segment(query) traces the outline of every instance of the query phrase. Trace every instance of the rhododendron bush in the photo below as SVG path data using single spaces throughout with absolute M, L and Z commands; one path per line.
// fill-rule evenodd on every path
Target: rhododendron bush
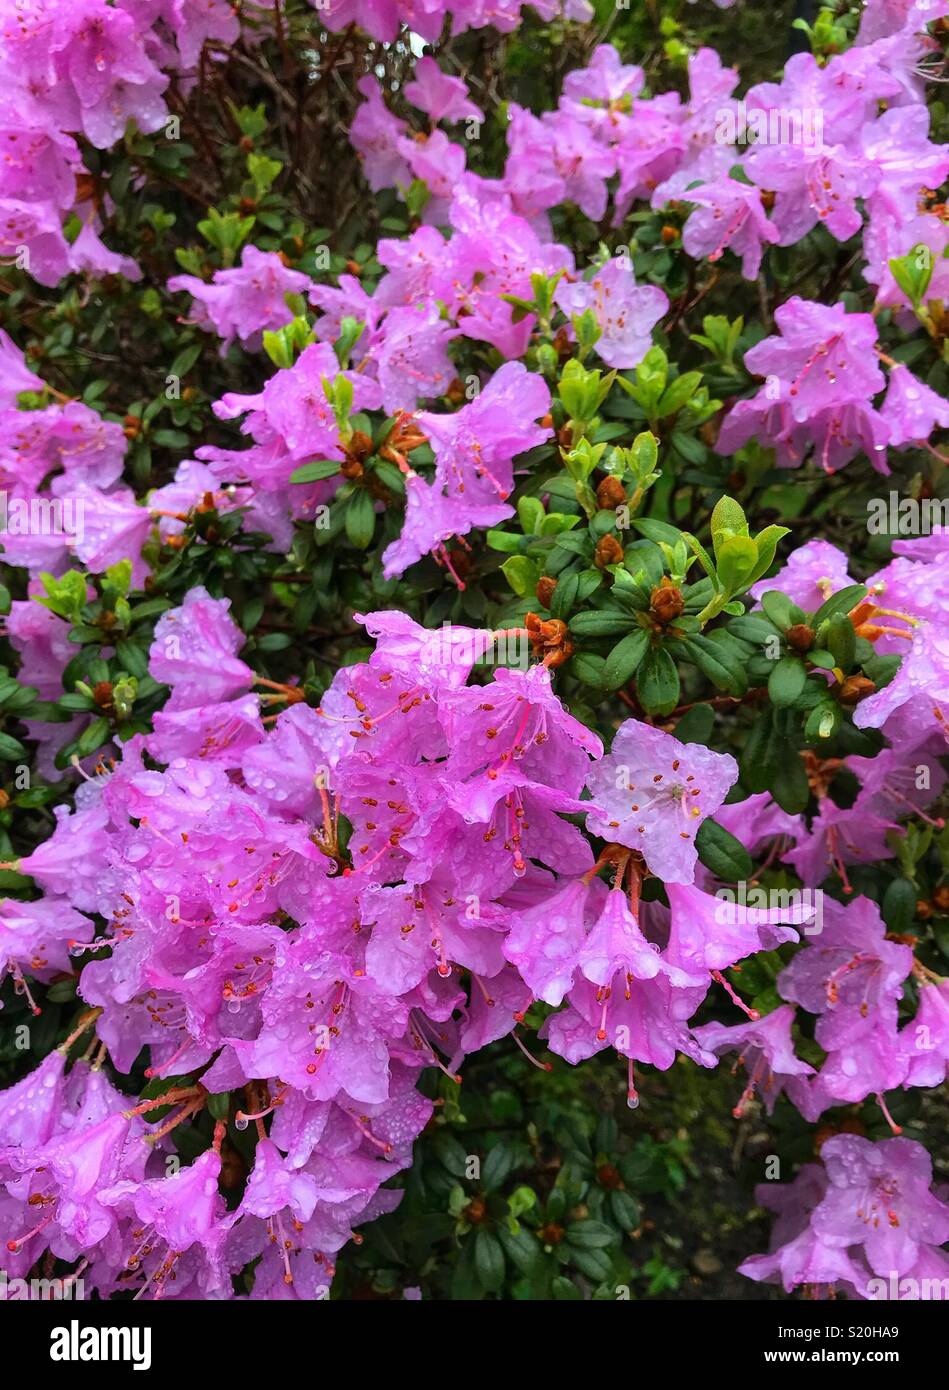
M 56 1278 L 97 1298 L 175 1299 L 764 1297 L 935 1298 L 949 1290 L 944 1084 L 949 1057 L 949 832 L 941 815 L 949 734 L 949 276 L 946 0 L 843 0 L 793 21 L 794 5 L 561 0 L 0 0 L 0 445 L 2 664 L 0 671 L 0 1233 L 6 1279 Z

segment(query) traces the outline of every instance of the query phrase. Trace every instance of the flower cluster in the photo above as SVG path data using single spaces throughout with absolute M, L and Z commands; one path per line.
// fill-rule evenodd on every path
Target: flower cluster
M 611 1044 L 630 1061 L 630 1103 L 634 1060 L 668 1068 L 679 1049 L 712 1066 L 686 1023 L 721 970 L 760 946 L 795 937 L 793 928 L 737 921 L 728 935 L 714 931 L 715 899 L 693 886 L 695 828 L 717 807 L 736 773 L 734 761 L 629 720 L 606 760 L 597 739 L 562 709 L 545 666 L 499 670 L 485 685 L 466 685 L 472 664 L 490 650 L 493 634 L 466 628 L 430 633 L 396 612 L 363 619 L 378 646 L 369 663 L 341 671 L 318 710 L 298 700 L 265 729 L 227 604 L 195 589 L 157 624 L 150 669 L 172 691 L 151 735 L 130 740 L 112 774 L 94 777 L 48 841 L 18 864 L 46 893 L 36 904 L 3 904 L 4 964 L 27 991 L 26 974 L 44 981 L 88 953 L 78 984 L 101 1046 L 94 1062 L 65 1070 L 65 1047 L 3 1097 L 8 1247 L 27 1270 L 43 1250 L 81 1265 L 97 1289 L 148 1288 L 156 1296 L 210 1296 L 261 1254 L 253 1296 L 272 1297 L 279 1280 L 305 1298 L 330 1277 L 332 1257 L 360 1221 L 397 1200 L 379 1185 L 403 1164 L 431 1106 L 412 1087 L 419 1068 L 434 1064 L 451 1074 L 466 1054 L 514 1031 L 534 998 L 570 1005 L 547 1025 L 552 1049 L 573 1061 Z M 229 1213 L 217 1193 L 221 1144 L 182 1172 L 165 1173 L 162 1139 L 214 1094 L 242 1089 L 261 1103 L 238 1118 L 261 1126 L 255 1165 L 239 1208 Z M 127 1074 L 144 1045 L 151 1077 L 195 1077 L 139 1105 L 118 1093 L 100 1070 L 105 1057 Z M 651 915 L 651 941 L 637 921 L 640 863 L 668 875 L 671 913 Z M 613 890 L 601 884 L 587 839 L 564 815 L 586 813 L 591 830 L 612 836 Z M 611 786 L 618 759 L 636 782 L 594 809 L 579 794 Z M 177 1108 L 152 1127 L 141 1116 L 167 1103 Z
M 938 1298 L 949 1268 L 942 1246 L 949 1235 L 949 1205 L 932 1191 L 932 1163 L 922 1145 L 896 1138 L 875 1145 L 858 1136 L 842 1134 L 827 1140 L 820 1149 L 823 1165 L 805 1164 L 791 1185 L 763 1185 L 756 1193 L 761 1204 L 776 1212 L 771 1253 L 746 1259 L 740 1270 L 753 1279 L 782 1283 L 787 1291 L 802 1285 L 822 1287 L 863 1299 Z

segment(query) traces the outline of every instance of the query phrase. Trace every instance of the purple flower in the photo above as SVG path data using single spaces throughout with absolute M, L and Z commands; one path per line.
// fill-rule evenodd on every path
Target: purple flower
M 783 567 L 771 578 L 759 581 L 749 592 L 754 599 L 760 602 L 761 596 L 770 590 L 779 590 L 806 613 L 813 613 L 834 593 L 854 583 L 848 572 L 848 557 L 840 549 L 825 540 L 811 540 L 794 550 Z
M 72 943 L 89 941 L 94 933 L 93 923 L 65 902 L 51 897 L 39 901 L 20 903 L 10 899 L 0 899 L 0 977 L 8 971 L 30 998 L 23 979 L 24 973 L 45 982 L 61 972 L 72 973 L 69 948 Z
M 643 853 L 651 871 L 667 882 L 690 883 L 694 877 L 697 855 L 694 842 L 695 833 L 704 818 L 715 813 L 738 776 L 738 766 L 729 754 L 718 754 L 698 744 L 685 744 L 654 726 L 627 719 L 615 734 L 610 754 L 591 767 L 586 784 L 597 807 L 587 817 L 588 831 Z
M 861 1296 L 866 1277 L 865 1269 L 847 1251 L 824 1241 L 811 1225 L 814 1212 L 827 1190 L 827 1178 L 823 1169 L 816 1164 L 806 1164 L 791 1184 L 764 1183 L 756 1187 L 756 1199 L 760 1205 L 777 1212 L 778 1216 L 772 1231 L 769 1254 L 750 1257 L 739 1266 L 739 1272 L 756 1281 L 780 1282 L 788 1293 L 800 1286 L 826 1286 L 833 1291 L 840 1285 Z
M 516 210 L 528 217 L 562 202 L 574 202 L 591 220 L 598 221 L 605 215 L 607 202 L 607 181 L 615 171 L 615 158 L 594 136 L 584 122 L 561 110 L 546 113 L 539 119 L 516 104 L 512 104 L 504 185 L 514 196 Z
M 827 306 L 803 300 L 795 296 L 776 310 L 775 319 L 781 335 L 767 338 L 745 353 L 747 369 L 761 376 L 773 376 L 787 386 L 787 398 L 793 419 L 804 422 L 835 402 L 864 401 L 881 391 L 885 383 L 875 355 L 877 331 L 872 315 L 847 313 L 842 305 Z
M 666 1071 L 680 1052 L 702 1066 L 715 1066 L 714 1056 L 698 1044 L 686 1025 L 706 994 L 706 984 L 680 986 L 675 984 L 667 972 L 662 971 L 651 979 L 628 981 L 623 988 L 600 987 L 583 980 L 569 992 L 569 1007 L 550 1016 L 541 1027 L 540 1036 L 545 1037 L 551 1050 L 574 1064 L 610 1046 L 629 1060 L 628 1102 L 633 1109 L 638 1103 L 631 1064 L 639 1060 Z
M 637 286 L 631 265 L 619 256 L 605 262 L 590 281 L 580 280 L 571 284 L 562 280 L 555 292 L 555 301 L 567 316 L 578 315 L 590 308 L 601 331 L 595 348 L 607 366 L 626 369 L 638 366 L 652 344 L 651 331 L 668 309 L 668 299 L 663 291 L 653 286 Z
M 912 966 L 912 952 L 908 947 L 886 940 L 886 930 L 877 906 L 862 896 L 845 906 L 830 899 L 824 899 L 822 929 L 778 976 L 777 985 L 782 997 L 822 1016 L 817 1038 L 826 1049 L 850 1043 L 854 1036 L 873 1029 L 882 1011 L 886 1015 L 902 995 L 902 985 Z
M 492 525 L 513 513 L 506 500 L 514 486 L 513 463 L 515 456 L 549 439 L 551 431 L 532 422 L 549 411 L 550 393 L 542 378 L 529 372 L 519 363 L 506 363 L 493 376 L 483 391 L 454 414 L 418 413 L 419 428 L 429 437 L 437 461 L 433 488 L 409 477 L 406 521 L 400 541 L 390 546 L 383 557 L 387 576 L 399 573 L 453 534 L 463 535 L 474 525 Z
M 791 1031 L 794 1019 L 794 1009 L 784 1004 L 763 1018 L 733 1027 L 712 1023 L 694 1030 L 694 1036 L 701 1046 L 719 1055 L 724 1051 L 739 1050 L 738 1064 L 744 1067 L 748 1080 L 745 1090 L 732 1111 L 735 1116 L 740 1117 L 748 1100 L 755 1094 L 759 1095 L 770 1115 L 773 1111 L 775 1102 L 789 1079 L 813 1074 L 813 1068 L 798 1059 L 794 1052 Z
M 0 408 L 6 409 L 15 405 L 20 392 L 42 392 L 44 385 L 43 380 L 27 368 L 23 353 L 13 342 L 5 331 L 0 330 L 0 366 L 2 366 L 2 387 L 0 387 Z
M 194 322 L 222 338 L 221 354 L 225 355 L 236 338 L 249 350 L 259 350 L 265 331 L 278 329 L 294 317 L 286 302 L 287 294 L 305 295 L 312 283 L 307 275 L 288 268 L 277 254 L 248 245 L 243 249 L 240 267 L 216 271 L 209 285 L 189 275 L 172 277 L 167 286 L 170 292 L 183 291 L 191 294 L 197 307 Z
M 56 1049 L 45 1057 L 36 1068 L 15 1084 L 0 1092 L 0 1123 L 4 1146 L 0 1151 L 0 1165 L 2 1165 L 4 1150 L 11 1146 L 43 1146 L 61 1126 L 65 1105 L 64 1087 L 66 1057 L 62 1049 Z
M 897 363 L 890 370 L 887 394 L 880 414 L 889 428 L 889 443 L 894 447 L 902 450 L 911 445 L 921 446 L 925 444 L 936 427 L 949 428 L 949 404 L 933 390 L 920 381 L 902 364 Z
M 397 140 L 397 149 L 405 160 L 411 176 L 425 184 L 429 197 L 424 209 L 425 220 L 434 225 L 441 225 L 447 220 L 455 186 L 465 171 L 466 163 L 465 151 L 440 129 L 435 129 L 426 137 L 404 135 Z
M 821 1152 L 828 1178 L 827 1192 L 810 1217 L 814 1232 L 831 1248 L 861 1247 L 872 1270 L 879 1275 L 906 1274 L 926 1246 L 939 1246 L 949 1239 L 949 1207 L 931 1192 L 932 1163 L 924 1147 L 916 1142 L 899 1138 L 874 1143 L 854 1135 L 842 1134 L 825 1141 Z
M 102 866 L 107 859 L 108 839 L 106 828 L 109 823 L 108 811 L 100 801 L 94 799 L 83 805 L 78 803 L 72 811 L 62 804 L 54 808 L 56 824 L 53 834 L 17 863 L 18 870 L 34 877 L 46 892 L 66 898 L 79 911 L 98 911 L 102 886 Z
M 777 240 L 777 229 L 764 212 L 759 190 L 748 187 L 736 180 L 723 178 L 689 191 L 689 201 L 698 205 L 698 210 L 691 213 L 683 230 L 683 245 L 688 254 L 698 257 L 706 255 L 711 263 L 719 260 L 727 247 L 742 260 L 742 274 L 747 279 L 754 279 L 758 274 L 764 245 Z
M 949 1063 L 949 981 L 931 982 L 924 977 L 919 986 L 919 1005 L 914 1019 L 901 1030 L 900 1039 L 910 1061 L 905 1085 L 935 1087 L 943 1083 Z
M 799 939 L 794 928 L 810 920 L 814 910 L 803 902 L 763 907 L 752 906 L 707 893 L 695 886 L 671 881 L 666 884 L 671 910 L 669 937 L 664 956 L 689 975 L 700 977 L 709 972 L 716 973 L 761 950 L 772 950 L 781 944 Z
M 581 878 L 568 883 L 553 894 L 546 896 L 535 905 L 517 912 L 503 946 L 506 958 L 514 965 L 534 996 L 554 1005 L 560 1004 L 572 986 L 580 952 L 586 938 L 587 927 L 595 911 L 596 895 Z
M 437 62 L 432 57 L 424 56 L 417 61 L 414 67 L 413 78 L 403 89 L 405 98 L 415 107 L 427 113 L 433 122 L 483 121 L 484 114 L 469 98 L 467 87 L 461 79 L 442 72 Z
M 142 585 L 148 570 L 141 556 L 141 550 L 151 526 L 149 511 L 139 503 L 131 489 L 121 487 L 107 493 L 85 484 L 75 488 L 75 501 L 82 504 L 82 522 L 72 546 L 77 556 L 91 573 L 98 574 L 128 558 L 132 563 L 132 582 L 135 587 Z
M 399 146 L 407 125 L 389 112 L 382 98 L 378 83 L 371 75 L 359 79 L 358 89 L 366 100 L 360 105 L 350 129 L 350 141 L 362 161 L 365 177 L 373 191 L 396 186 L 408 187 L 413 177 Z
M 378 378 L 383 392 L 383 407 L 388 415 L 400 410 L 414 410 L 420 400 L 444 394 L 456 375 L 454 366 L 447 354 L 447 344 L 461 332 L 441 319 L 436 306 L 430 304 L 424 311 L 409 307 L 390 309 L 383 324 L 373 355 L 378 367 Z
M 172 695 L 166 709 L 183 710 L 214 701 L 227 701 L 247 691 L 253 682 L 253 671 L 235 655 L 245 641 L 243 635 L 228 614 L 229 600 L 212 599 L 203 587 L 197 586 L 188 591 L 183 606 L 164 612 L 157 625 L 150 653 L 150 671 L 155 679 L 172 686 Z
M 760 852 L 762 847 L 777 842 L 783 844 L 798 837 L 801 832 L 801 817 L 783 812 L 768 792 L 750 795 L 743 801 L 722 805 L 716 813 L 716 822 L 738 838 L 750 853 Z

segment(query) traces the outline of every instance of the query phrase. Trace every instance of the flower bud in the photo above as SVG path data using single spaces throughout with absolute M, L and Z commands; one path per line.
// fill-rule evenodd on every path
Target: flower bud
M 667 625 L 682 614 L 685 604 L 682 594 L 678 587 L 674 585 L 665 575 L 660 582 L 652 591 L 650 602 L 650 615 L 654 620 L 662 625 Z
M 608 534 L 601 537 L 596 544 L 594 555 L 594 562 L 597 568 L 604 570 L 610 565 L 621 563 L 624 555 L 623 547 L 613 534 Z
M 842 704 L 855 705 L 875 692 L 876 686 L 874 682 L 865 676 L 854 675 L 847 678 L 840 688 L 839 697 Z
M 598 507 L 603 510 L 611 510 L 626 502 L 626 491 L 621 482 L 616 476 L 610 475 L 601 480 L 596 489 L 596 496 Z
M 813 646 L 815 635 L 814 630 L 805 623 L 798 623 L 790 627 L 786 633 L 786 638 L 789 645 L 795 652 L 805 653 Z
M 543 607 L 549 609 L 557 583 L 557 579 L 549 576 L 542 576 L 538 581 L 535 591 L 536 597 Z

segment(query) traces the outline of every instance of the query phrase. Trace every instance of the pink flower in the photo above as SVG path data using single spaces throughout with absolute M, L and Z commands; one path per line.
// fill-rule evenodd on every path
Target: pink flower
M 748 1080 L 746 1087 L 733 1112 L 738 1118 L 751 1095 L 758 1094 L 771 1115 L 778 1097 L 789 1079 L 813 1074 L 813 1068 L 798 1059 L 794 1052 L 791 1031 L 794 1019 L 794 1009 L 785 1005 L 774 1010 L 763 1018 L 733 1027 L 712 1023 L 694 1030 L 694 1036 L 701 1046 L 719 1055 L 724 1051 L 739 1050 L 738 1064 L 744 1067 Z
M 189 275 L 172 277 L 167 286 L 169 292 L 183 291 L 191 294 L 197 305 L 195 323 L 223 338 L 221 354 L 225 355 L 235 338 L 251 351 L 260 349 L 264 332 L 277 329 L 293 319 L 293 312 L 285 302 L 288 294 L 303 295 L 310 289 L 311 283 L 307 275 L 288 268 L 275 252 L 262 252 L 251 244 L 243 249 L 240 267 L 216 271 L 209 285 Z
M 151 518 L 147 509 L 139 503 L 131 489 L 120 487 L 108 493 L 87 485 L 75 488 L 75 500 L 82 505 L 82 523 L 72 547 L 77 557 L 91 573 L 98 574 L 125 559 L 132 560 L 132 584 L 140 587 L 148 571 L 141 557 L 141 550 L 151 527 Z
M 150 670 L 155 679 L 172 686 L 172 696 L 167 706 L 169 710 L 187 709 L 210 701 L 231 699 L 249 689 L 253 681 L 253 672 L 236 655 L 245 639 L 228 614 L 229 601 L 211 598 L 203 587 L 197 586 L 188 591 L 184 604 L 163 614 L 159 620 L 150 652 Z
M 424 311 L 409 307 L 390 309 L 385 318 L 374 353 L 383 395 L 383 407 L 387 414 L 393 414 L 398 410 L 414 410 L 420 400 L 444 394 L 456 375 L 454 366 L 447 354 L 447 344 L 461 333 L 441 319 L 436 306 L 430 303 Z
M 697 856 L 693 839 L 702 819 L 715 813 L 738 776 L 738 766 L 729 754 L 718 754 L 698 744 L 685 744 L 659 729 L 629 718 L 617 730 L 609 755 L 593 765 L 585 782 L 597 807 L 587 817 L 588 831 L 643 853 L 651 871 L 666 882 L 690 883 L 694 876 Z
M 42 392 L 44 385 L 43 380 L 27 368 L 23 353 L 16 346 L 5 331 L 0 330 L 0 370 L 2 370 L 2 386 L 0 386 L 0 408 L 4 409 L 15 406 L 17 397 L 21 392 Z
M 831 595 L 855 583 L 848 572 L 848 557 L 837 547 L 826 541 L 812 540 L 794 550 L 789 556 L 786 564 L 772 577 L 758 582 L 749 592 L 759 602 L 764 593 L 774 589 L 782 592 L 806 613 L 816 612 Z
M 408 129 L 405 123 L 390 113 L 382 98 L 377 81 L 373 77 L 367 76 L 359 80 L 358 89 L 367 100 L 359 107 L 350 129 L 350 141 L 362 161 L 364 174 L 372 191 L 398 186 L 407 187 L 411 183 L 412 175 L 400 146 L 402 136 Z
M 404 96 L 412 105 L 428 114 L 433 122 L 446 121 L 455 122 L 464 120 L 482 122 L 484 118 L 483 112 L 470 100 L 466 84 L 459 78 L 443 73 L 435 59 L 425 56 L 416 61 L 412 80 L 404 86 Z
M 896 364 L 890 370 L 887 394 L 880 414 L 889 428 L 889 444 L 901 450 L 911 445 L 924 446 L 935 428 L 949 428 L 949 404 L 933 390 L 920 381 L 902 364 Z
M 555 292 L 556 304 L 569 316 L 581 314 L 588 309 L 592 310 L 601 334 L 595 347 L 599 355 L 608 366 L 625 369 L 637 366 L 652 345 L 652 330 L 668 309 L 668 300 L 663 291 L 653 286 L 637 286 L 631 265 L 620 256 L 606 261 L 589 282 L 582 280 L 571 283 L 562 280 Z

